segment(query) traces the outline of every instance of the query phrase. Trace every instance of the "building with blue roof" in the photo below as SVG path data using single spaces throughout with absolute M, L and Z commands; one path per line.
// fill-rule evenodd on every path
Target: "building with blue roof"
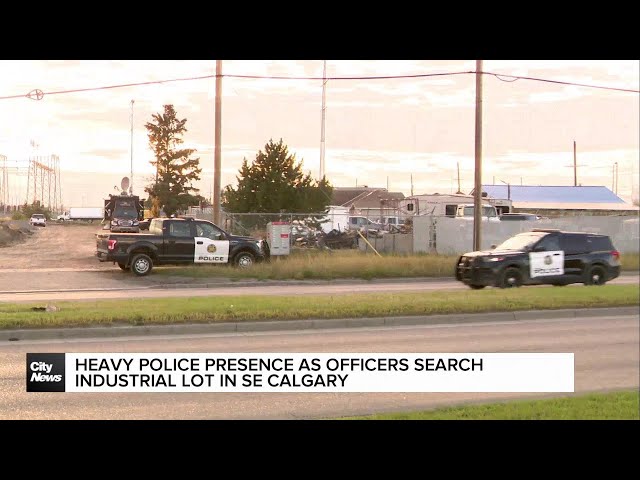
M 540 186 L 499 184 L 501 185 L 483 185 L 482 190 L 486 193 L 486 197 L 492 199 L 510 199 L 512 203 L 514 212 L 529 212 L 549 216 L 574 215 L 578 214 L 593 215 L 610 215 L 614 213 L 623 215 L 630 214 L 637 214 L 640 209 L 626 202 L 605 186 Z

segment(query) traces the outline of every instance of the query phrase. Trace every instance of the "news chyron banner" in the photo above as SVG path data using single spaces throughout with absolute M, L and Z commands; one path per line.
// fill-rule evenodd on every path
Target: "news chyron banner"
M 574 353 L 26 353 L 27 392 L 315 392 L 376 393 L 414 392 L 574 392 Z

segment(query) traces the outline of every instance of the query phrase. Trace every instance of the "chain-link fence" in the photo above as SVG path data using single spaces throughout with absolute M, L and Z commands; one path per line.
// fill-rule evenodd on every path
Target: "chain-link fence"
M 473 250 L 473 221 L 444 216 L 418 215 L 412 217 L 401 229 L 351 228 L 347 226 L 339 231 L 323 232 L 321 224 L 328 219 L 324 212 L 309 214 L 284 212 L 280 213 L 223 213 L 221 227 L 233 234 L 265 238 L 268 222 L 287 222 L 291 224 L 290 247 L 343 248 L 357 248 L 370 252 L 372 247 L 381 253 L 409 254 L 423 252 L 438 254 L 459 254 Z M 639 217 L 626 215 L 595 215 L 546 218 L 535 221 L 483 221 L 481 229 L 482 248 L 489 248 L 493 244 L 498 244 L 516 234 L 536 228 L 550 228 L 568 231 L 582 231 L 609 235 L 617 249 L 624 253 L 637 253 L 640 249 Z M 213 221 L 213 210 L 192 208 L 188 214 Z M 367 241 L 358 235 L 358 230 L 363 234 Z
M 327 216 L 325 212 L 311 213 L 293 213 L 289 212 L 269 213 L 232 213 L 222 212 L 220 226 L 227 231 L 235 235 L 243 235 L 262 236 L 266 234 L 267 224 L 274 222 L 286 222 L 291 224 L 293 228 L 297 227 L 301 230 L 315 229 L 319 230 L 323 222 L 327 220 Z M 190 207 L 188 215 L 211 221 L 214 219 L 213 208 L 206 208 Z
M 493 245 L 497 245 L 514 235 L 537 228 L 555 229 L 567 231 L 598 233 L 610 236 L 615 247 L 623 253 L 638 253 L 640 244 L 638 216 L 615 216 L 578 216 L 551 218 L 534 221 L 483 221 L 481 225 L 481 249 L 488 249 Z M 414 218 L 413 240 L 413 251 L 443 254 L 460 254 L 473 250 L 473 234 L 474 228 L 473 221 L 462 220 L 454 218 L 427 216 L 419 216 Z
M 367 238 L 370 245 L 362 241 L 358 244 L 361 250 L 371 251 L 371 246 L 381 253 L 409 254 L 418 252 L 446 255 L 462 254 L 473 250 L 473 221 L 440 216 L 421 215 L 413 217 L 413 228 L 409 234 L 387 234 L 379 238 Z M 481 227 L 481 249 L 489 249 L 493 244 L 497 245 L 514 235 L 537 228 L 545 228 L 581 232 L 600 233 L 610 236 L 615 247 L 622 253 L 638 253 L 640 249 L 640 229 L 638 216 L 574 216 L 531 221 L 483 221 Z

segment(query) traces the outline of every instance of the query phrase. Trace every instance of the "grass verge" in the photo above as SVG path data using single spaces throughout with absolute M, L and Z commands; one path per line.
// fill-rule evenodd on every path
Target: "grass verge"
M 357 417 L 345 417 L 344 420 L 640 420 L 639 391 L 624 391 L 622 392 L 598 393 L 579 396 L 537 400 L 521 401 L 515 401 L 478 405 L 444 408 L 430 411 L 373 415 Z
M 347 278 L 365 279 L 382 278 L 423 277 L 452 277 L 458 256 L 426 254 L 403 255 L 395 254 L 386 254 L 381 257 L 371 254 L 350 250 L 323 251 L 317 250 L 307 250 L 284 257 L 272 257 L 270 262 L 258 264 L 248 270 L 241 270 L 228 265 L 196 265 L 180 267 L 160 267 L 155 269 L 155 274 L 185 276 L 196 278 L 221 278 L 238 279 L 249 278 L 263 280 L 281 280 L 292 279 L 296 280 L 315 279 L 329 280 Z M 621 256 L 622 271 L 639 271 L 639 254 L 625 254 Z
M 57 311 L 34 311 L 34 308 L 42 308 L 46 303 L 23 304 L 10 303 L 0 304 L 0 328 L 6 329 L 125 324 L 165 324 L 258 321 L 276 320 L 347 318 L 492 312 L 524 310 L 629 306 L 639 304 L 640 290 L 639 285 L 605 285 L 588 287 L 497 289 L 478 291 L 455 290 L 418 293 L 275 296 L 241 296 L 141 299 L 63 302 L 56 302 Z

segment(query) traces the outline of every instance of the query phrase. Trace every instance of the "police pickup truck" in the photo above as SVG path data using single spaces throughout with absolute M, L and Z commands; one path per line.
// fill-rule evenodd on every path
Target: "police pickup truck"
M 455 271 L 455 278 L 473 289 L 481 289 L 487 286 L 505 288 L 545 284 L 560 286 L 576 283 L 582 283 L 586 285 L 602 285 L 620 275 L 620 254 L 614 247 L 609 236 L 600 234 L 577 232 L 565 232 L 554 229 L 533 229 L 532 231 L 518 234 L 508 239 L 491 250 L 466 253 L 458 258 Z
M 147 233 L 100 233 L 96 235 L 97 246 L 96 255 L 99 261 L 117 263 L 122 270 L 131 270 L 135 275 L 142 276 L 149 274 L 154 266 L 159 265 L 192 264 L 232 264 L 242 268 L 247 268 L 268 258 L 268 247 L 264 241 L 249 237 L 234 236 L 209 221 L 189 218 L 154 218 L 151 222 Z

